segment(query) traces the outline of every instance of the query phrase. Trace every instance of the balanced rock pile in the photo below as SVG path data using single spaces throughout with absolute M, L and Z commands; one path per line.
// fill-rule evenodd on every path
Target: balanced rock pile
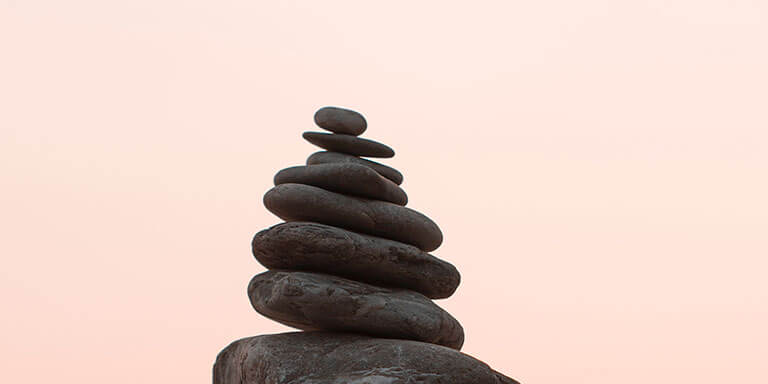
M 431 300 L 450 297 L 459 285 L 460 276 L 454 265 L 428 254 L 442 244 L 442 233 L 436 224 L 423 214 L 405 207 L 408 195 L 399 187 L 404 177 L 396 169 L 360 157 L 391 158 L 395 152 L 387 145 L 357 137 L 367 129 L 366 120 L 357 112 L 327 106 L 314 114 L 317 125 L 333 133 L 306 132 L 303 136 L 309 142 L 326 150 L 309 156 L 307 165 L 283 169 L 274 178 L 275 186 L 264 195 L 266 209 L 286 221 L 255 234 L 252 245 L 253 254 L 269 271 L 255 276 L 247 287 L 250 301 L 257 312 L 280 323 L 306 331 L 246 338 L 232 343 L 218 355 L 214 368 L 214 384 L 378 384 L 407 383 L 480 384 L 517 383 L 477 360 L 459 351 L 464 341 L 463 329 L 457 320 Z

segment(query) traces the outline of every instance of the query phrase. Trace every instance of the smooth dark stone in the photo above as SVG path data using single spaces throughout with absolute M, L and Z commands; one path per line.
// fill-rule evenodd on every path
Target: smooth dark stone
M 252 250 L 255 258 L 268 269 L 286 269 L 322 272 L 380 286 L 410 289 L 433 299 L 447 298 L 454 293 L 460 282 L 460 274 L 453 265 L 410 245 L 386 239 L 364 235 L 334 227 L 321 224 L 304 222 L 292 222 L 279 224 L 255 234 L 252 243 Z
M 252 337 L 235 341 L 219 353 L 213 371 L 213 384 L 519 384 L 518 382 L 495 371 L 486 364 L 466 354 L 450 349 L 430 344 L 404 340 L 379 339 L 356 335 L 319 332 L 297 332 Z
M 359 138 L 355 136 L 342 134 L 333 134 L 317 132 L 304 132 L 302 136 L 304 139 L 317 146 L 332 151 L 344 153 L 356 156 L 383 158 L 392 158 L 395 154 L 393 149 L 381 143 L 367 139 Z
M 399 185 L 403 182 L 403 175 L 395 169 L 385 165 L 365 159 L 343 153 L 335 152 L 321 151 L 310 155 L 306 162 L 307 165 L 323 164 L 330 163 L 353 163 L 367 166 L 373 169 L 381 175 Z
M 367 123 L 365 119 L 360 113 L 347 109 L 335 107 L 323 107 L 316 112 L 314 116 L 315 123 L 320 127 L 335 133 L 357 136 L 363 133 L 367 127 Z
M 335 192 L 377 200 L 381 200 L 400 205 L 406 205 L 408 200 L 405 192 L 391 181 L 378 174 L 375 170 L 362 165 L 351 163 L 331 163 L 306 166 L 298 166 L 284 169 L 277 173 L 273 180 L 275 185 L 290 183 L 310 185 Z
M 254 276 L 248 287 L 249 298 L 254 309 L 262 315 L 289 326 L 304 330 L 324 330 L 357 333 L 380 337 L 422 341 L 460 350 L 464 340 L 463 329 L 457 320 L 426 297 L 413 291 L 384 288 L 325 274 L 291 271 L 273 270 Z
M 317 222 L 410 244 L 428 252 L 437 249 L 442 242 L 442 234 L 438 226 L 426 216 L 414 210 L 391 203 L 348 196 L 304 184 L 282 184 L 274 187 L 264 195 L 264 204 L 269 211 L 286 221 L 304 221 Z

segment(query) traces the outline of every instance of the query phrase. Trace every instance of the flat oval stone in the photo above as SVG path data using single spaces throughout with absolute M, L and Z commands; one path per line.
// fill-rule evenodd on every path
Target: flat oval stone
M 428 252 L 437 249 L 442 242 L 443 236 L 438 226 L 426 216 L 414 210 L 391 203 L 348 196 L 304 184 L 280 184 L 267 191 L 263 198 L 264 204 L 269 211 L 286 221 L 305 221 L 316 222 L 410 244 Z
M 213 371 L 213 384 L 439 384 L 520 384 L 515 380 L 495 371 L 483 362 L 461 352 L 431 344 L 405 340 L 380 339 L 357 335 L 323 332 L 296 332 L 249 337 L 233 342 L 218 354 Z
M 315 123 L 320 127 L 335 133 L 357 136 L 363 133 L 367 127 L 367 123 L 365 119 L 360 113 L 347 109 L 329 106 L 321 108 L 315 113 L 314 118 Z
M 331 163 L 306 166 L 298 166 L 284 169 L 277 173 L 273 180 L 275 185 L 290 183 L 310 185 L 335 192 L 377 200 L 381 200 L 400 205 L 407 205 L 407 195 L 403 190 L 391 181 L 383 177 L 371 168 L 362 165 L 351 163 Z
M 353 163 L 367 166 L 373 169 L 381 175 L 399 185 L 403 182 L 403 175 L 395 169 L 383 164 L 343 153 L 335 152 L 321 151 L 310 155 L 306 162 L 307 165 L 323 164 L 330 163 Z
M 351 135 L 339 134 L 332 134 L 317 132 L 304 132 L 302 136 L 307 141 L 319 147 L 332 151 L 344 153 L 356 156 L 383 158 L 390 158 L 395 155 L 394 150 L 390 147 L 376 141 L 360 138 Z
M 325 274 L 276 270 L 271 270 L 255 276 L 249 284 L 248 293 L 253 308 L 261 314 L 280 323 L 303 330 L 323 330 L 358 333 L 387 338 L 415 340 L 460 349 L 464 340 L 463 329 L 456 319 L 426 297 L 416 292 L 384 288 Z
M 380 286 L 409 289 L 433 299 L 447 298 L 454 293 L 460 282 L 460 274 L 453 265 L 410 245 L 377 237 L 369 236 L 322 224 L 303 222 L 292 222 L 279 224 L 261 231 L 254 236 L 252 243 L 252 253 L 261 264 L 270 269 L 285 269 L 322 272 Z

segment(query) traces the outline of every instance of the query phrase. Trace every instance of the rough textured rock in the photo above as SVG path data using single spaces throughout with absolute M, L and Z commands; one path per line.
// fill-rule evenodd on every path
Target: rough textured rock
M 413 290 L 433 299 L 446 298 L 454 293 L 460 282 L 460 275 L 456 268 L 451 264 L 422 251 L 416 247 L 391 240 L 364 235 L 334 227 L 321 224 L 304 222 L 292 222 L 279 224 L 255 234 L 252 244 L 252 251 L 257 260 L 269 269 L 285 269 L 322 272 L 380 286 L 403 288 Z
M 274 185 L 290 183 L 311 185 L 330 191 L 372 199 L 386 201 L 400 205 L 406 205 L 408 200 L 405 192 L 391 181 L 383 177 L 374 170 L 362 165 L 351 163 L 331 163 L 306 166 L 297 166 L 284 169 L 277 173 L 274 178 Z
M 386 145 L 372 140 L 365 139 L 350 135 L 338 134 L 332 134 L 317 132 L 304 132 L 302 136 L 307 141 L 319 147 L 332 151 L 344 153 L 356 156 L 383 158 L 392 158 L 395 154 L 393 149 Z
M 325 107 L 318 110 L 314 116 L 314 120 L 317 125 L 322 128 L 336 133 L 357 136 L 363 133 L 367 127 L 367 123 L 364 117 L 359 113 L 351 110 L 335 107 Z
M 217 357 L 213 373 L 213 384 L 519 384 L 518 382 L 493 370 L 486 364 L 460 352 L 439 346 L 413 341 L 378 339 L 355 335 L 320 332 L 308 332 L 266 335 L 242 339 L 229 345 Z
M 373 169 L 381 175 L 398 185 L 402 184 L 403 176 L 399 171 L 383 164 L 343 153 L 335 152 L 321 151 L 310 155 L 306 162 L 307 165 L 323 164 L 328 163 L 353 163 L 367 166 Z
M 305 330 L 324 330 L 356 333 L 388 338 L 415 340 L 441 345 L 460 350 L 464 339 L 463 329 L 456 319 L 423 295 L 411 291 L 383 288 L 325 274 L 289 271 L 273 270 L 255 276 L 249 284 L 248 291 L 251 303 L 256 311 L 269 318 L 289 326 Z
M 282 184 L 274 187 L 264 195 L 264 204 L 268 210 L 286 221 L 306 221 L 322 223 L 413 245 L 427 252 L 437 249 L 442 242 L 442 234 L 438 226 L 426 216 L 414 210 L 391 203 L 353 197 L 302 184 Z

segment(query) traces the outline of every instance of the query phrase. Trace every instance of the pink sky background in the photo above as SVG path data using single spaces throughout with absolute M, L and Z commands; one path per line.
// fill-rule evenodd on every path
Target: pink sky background
M 301 132 L 313 129 L 312 113 L 323 105 L 347 106 L 365 114 L 370 126 L 364 136 L 391 145 L 398 155 L 387 163 L 403 171 L 411 207 L 431 216 L 442 228 L 446 242 L 434 254 L 457 265 L 464 279 L 455 297 L 438 302 L 462 322 L 468 339 L 463 350 L 526 384 L 768 383 L 768 2 L 755 0 L 539 1 L 362 1 L 0 0 L 0 231 L 0 300 L 0 369 L 5 383 L 209 383 L 215 355 L 231 341 L 248 336 L 289 330 L 253 312 L 244 291 L 251 276 L 264 270 L 249 253 L 253 233 L 279 222 L 260 202 L 278 169 L 302 163 L 316 149 L 301 139 Z

